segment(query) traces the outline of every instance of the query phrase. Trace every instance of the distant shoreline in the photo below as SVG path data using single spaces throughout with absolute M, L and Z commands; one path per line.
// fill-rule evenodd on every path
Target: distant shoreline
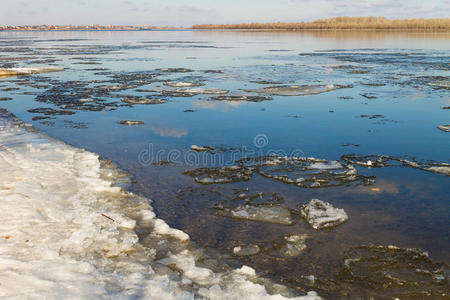
M 164 26 L 142 25 L 123 26 L 121 25 L 98 25 L 98 24 L 86 26 L 82 25 L 33 25 L 11 26 L 0 26 L 0 31 L 175 31 L 197 31 L 201 30 L 266 31 L 362 31 L 403 32 L 450 32 L 450 18 L 418 19 L 413 19 L 391 20 L 384 17 L 336 17 L 331 19 L 318 20 L 311 22 L 304 22 L 288 23 L 284 22 L 264 23 L 221 24 L 204 24 L 194 25 L 190 27 Z
M 345 31 L 349 30 L 356 31 L 422 31 L 426 32 L 433 31 L 450 31 L 450 18 L 422 19 L 414 19 L 392 20 L 382 17 L 338 17 L 334 18 L 309 22 L 285 23 L 286 22 L 264 23 L 226 24 L 207 24 L 193 25 L 191 29 L 198 30 L 204 29 L 225 30 L 273 30 L 296 31 L 322 30 L 333 31 Z
M 352 28 L 340 29 L 268 29 L 252 28 L 244 29 L 212 28 L 205 29 L 191 28 L 183 28 L 178 29 L 174 28 L 175 29 L 144 29 L 140 30 L 132 29 L 124 29 L 120 30 L 116 29 L 89 30 L 85 29 L 35 29 L 0 29 L 0 32 L 134 32 L 157 31 L 192 31 L 197 32 L 206 31 L 239 32 L 387 32 L 385 33 L 392 32 L 405 33 L 409 32 L 414 33 L 450 33 L 450 28 L 446 29 L 413 29 L 415 28 L 407 29 L 396 28 L 386 29 Z

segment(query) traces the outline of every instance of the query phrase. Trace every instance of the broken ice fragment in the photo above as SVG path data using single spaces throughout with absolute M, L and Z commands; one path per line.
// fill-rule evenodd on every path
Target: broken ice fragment
M 300 207 L 300 213 L 314 229 L 319 229 L 337 226 L 338 225 L 347 221 L 348 217 L 344 209 L 334 208 L 330 203 L 322 201 L 318 199 L 312 199 L 309 203 Z
M 199 152 L 204 152 L 213 150 L 213 148 L 208 146 L 204 146 L 192 145 L 190 148 L 191 150 Z
M 165 101 L 161 99 L 144 98 L 138 97 L 126 97 L 122 99 L 122 102 L 132 104 L 161 104 L 165 103 Z
M 55 72 L 63 71 L 63 69 L 62 68 L 50 67 L 43 67 L 39 68 L 34 68 L 0 68 L 0 76 L 6 76 L 25 75 Z
M 134 126 L 135 125 L 141 125 L 145 123 L 143 121 L 131 120 L 122 120 L 124 121 L 120 121 L 119 124 L 124 125 Z
M 260 249 L 258 245 L 254 245 L 250 244 L 248 245 L 240 245 L 233 248 L 233 254 L 239 256 L 249 256 L 258 254 L 260 251 Z
M 250 90 L 246 90 L 246 92 L 262 93 L 266 94 L 282 96 L 301 96 L 319 94 L 321 93 L 333 91 L 337 89 L 348 88 L 352 88 L 351 84 L 347 86 L 341 85 L 336 85 L 330 84 L 328 85 L 285 85 L 265 87 L 260 89 Z
M 214 168 L 199 168 L 192 170 L 186 171 L 182 174 L 188 175 L 195 178 L 193 179 L 198 183 L 204 184 L 225 183 L 229 183 L 233 182 L 248 181 L 253 176 L 254 170 L 250 168 L 242 166 L 228 166 L 230 167 Z
M 440 125 L 436 127 L 441 130 L 446 132 L 450 132 L 450 125 Z
M 202 83 L 192 82 L 174 81 L 168 81 L 163 84 L 171 87 L 175 87 L 179 88 L 184 87 L 191 87 L 204 85 Z

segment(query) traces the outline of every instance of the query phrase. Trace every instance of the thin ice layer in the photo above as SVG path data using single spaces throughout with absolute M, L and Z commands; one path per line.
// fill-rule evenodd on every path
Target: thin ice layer
M 0 110 L 0 204 L 0 231 L 2 243 L 0 243 L 0 297 L 10 298 L 71 299 L 137 298 L 146 299 L 192 299 L 203 296 L 213 299 L 284 299 L 282 295 L 269 295 L 265 287 L 259 283 L 254 270 L 248 267 L 223 273 L 216 273 L 209 269 L 196 267 L 196 257 L 187 248 L 189 237 L 184 232 L 169 227 L 163 220 L 157 219 L 150 206 L 149 201 L 112 185 L 121 177 L 117 169 L 100 161 L 97 155 L 60 143 L 30 129 Z M 173 255 L 169 250 L 166 260 L 172 267 L 161 272 L 163 261 L 159 262 L 161 249 L 149 248 L 140 243 L 137 231 L 147 240 L 156 245 L 170 244 Z M 308 296 L 298 299 L 319 299 L 312 291 Z

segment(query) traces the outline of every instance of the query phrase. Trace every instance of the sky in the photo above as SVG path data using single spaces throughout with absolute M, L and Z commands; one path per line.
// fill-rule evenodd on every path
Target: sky
M 450 0 L 225 0 L 221 1 L 207 0 L 0 0 L 0 25 L 34 25 L 49 24 L 64 25 L 68 24 L 79 25 L 99 24 L 104 25 L 110 24 L 121 25 L 158 25 L 189 26 L 195 24 L 222 23 L 275 22 L 275 21 L 288 22 L 310 21 L 318 19 L 340 16 L 384 16 L 390 18 L 417 18 L 450 17 Z

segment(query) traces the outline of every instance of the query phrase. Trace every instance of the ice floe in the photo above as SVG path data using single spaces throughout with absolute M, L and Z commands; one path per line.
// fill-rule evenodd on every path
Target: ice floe
M 183 174 L 188 175 L 194 178 L 197 183 L 206 184 L 229 183 L 233 182 L 246 181 L 250 180 L 253 174 L 253 169 L 242 166 L 225 166 L 227 167 L 207 168 L 199 168 L 192 170 L 185 171 Z
M 436 127 L 441 130 L 446 132 L 450 132 L 450 125 L 440 125 Z
M 301 206 L 300 211 L 301 214 L 314 229 L 320 229 L 332 227 L 336 226 L 343 223 L 349 219 L 344 209 L 334 208 L 330 203 L 322 201 L 318 199 L 312 199 L 309 203 Z
M 260 251 L 260 247 L 257 245 L 250 244 L 246 245 L 240 245 L 233 248 L 233 254 L 239 256 L 249 256 L 258 254 Z
M 251 157 L 239 160 L 243 165 L 254 167 L 257 173 L 265 177 L 274 179 L 285 183 L 292 184 L 305 188 L 319 188 L 342 185 L 347 183 L 356 182 L 360 182 L 364 184 L 373 184 L 373 178 L 359 175 L 355 167 L 351 164 L 346 164 L 335 161 L 331 161 L 310 157 L 290 157 L 274 155 L 261 157 Z
M 135 120 L 123 120 L 118 122 L 119 124 L 124 125 L 132 126 L 141 125 L 145 123 L 143 121 Z
M 250 90 L 245 90 L 248 92 L 260 93 L 272 95 L 285 96 L 301 96 L 318 94 L 344 88 L 350 88 L 353 86 L 337 85 L 330 84 L 328 85 L 285 85 L 265 87 L 260 89 Z
M 212 147 L 206 146 L 191 145 L 190 149 L 197 152 L 203 152 L 212 151 L 213 149 Z
M 136 97 L 126 97 L 122 99 L 122 102 L 132 104 L 161 104 L 165 103 L 165 101 L 161 99 L 146 98 Z
M 195 299 L 199 298 L 218 299 L 285 299 L 294 295 L 285 288 L 258 276 L 253 268 L 246 267 L 218 272 L 211 268 L 198 265 L 201 256 L 189 246 L 189 237 L 186 233 L 170 227 L 162 220 L 156 217 L 147 199 L 126 191 L 119 186 L 128 182 L 126 175 L 109 162 L 100 160 L 97 155 L 56 141 L 38 132 L 9 115 L 4 111 L 0 111 L 0 211 L 0 231 L 3 235 L 0 247 L 0 280 L 1 284 L 0 297 L 9 298 L 82 299 L 86 298 L 161 299 Z M 293 297 L 292 299 L 321 299 L 314 291 L 304 296 Z
M 351 154 L 341 156 L 341 159 L 345 162 L 360 166 L 371 168 L 377 168 L 397 166 L 409 167 L 419 169 L 425 171 L 442 174 L 450 176 L 450 164 L 446 163 L 441 163 L 430 161 L 425 162 L 419 161 L 413 159 L 409 159 L 392 156 L 380 155 L 368 155 L 364 156 Z
M 176 88 L 191 87 L 201 86 L 203 85 L 202 83 L 192 82 L 174 81 L 168 81 L 163 84 L 165 85 Z
M 27 75 L 43 73 L 47 73 L 63 71 L 63 69 L 62 68 L 52 67 L 37 67 L 33 68 L 0 68 L 0 76 L 8 76 L 23 75 Z
M 210 98 L 211 100 L 224 101 L 239 101 L 258 102 L 272 100 L 273 98 L 269 96 L 253 95 L 217 95 L 219 96 L 214 96 Z
M 333 186 L 338 186 L 354 182 L 361 183 L 365 185 L 373 184 L 374 177 L 360 175 L 356 169 L 352 164 L 309 157 L 292 157 L 273 155 L 267 156 L 241 158 L 236 161 L 236 165 L 223 167 L 206 167 L 185 171 L 184 174 L 192 176 L 196 182 L 204 184 L 226 183 L 242 181 L 248 181 L 256 173 L 262 176 L 304 188 L 321 188 Z M 202 150 L 206 151 L 206 148 Z M 194 150 L 198 147 L 197 145 Z
M 204 94 L 217 95 L 226 94 L 229 92 L 226 90 L 214 88 L 189 88 L 191 89 L 180 90 L 178 91 L 188 92 L 186 93 L 195 94 Z

